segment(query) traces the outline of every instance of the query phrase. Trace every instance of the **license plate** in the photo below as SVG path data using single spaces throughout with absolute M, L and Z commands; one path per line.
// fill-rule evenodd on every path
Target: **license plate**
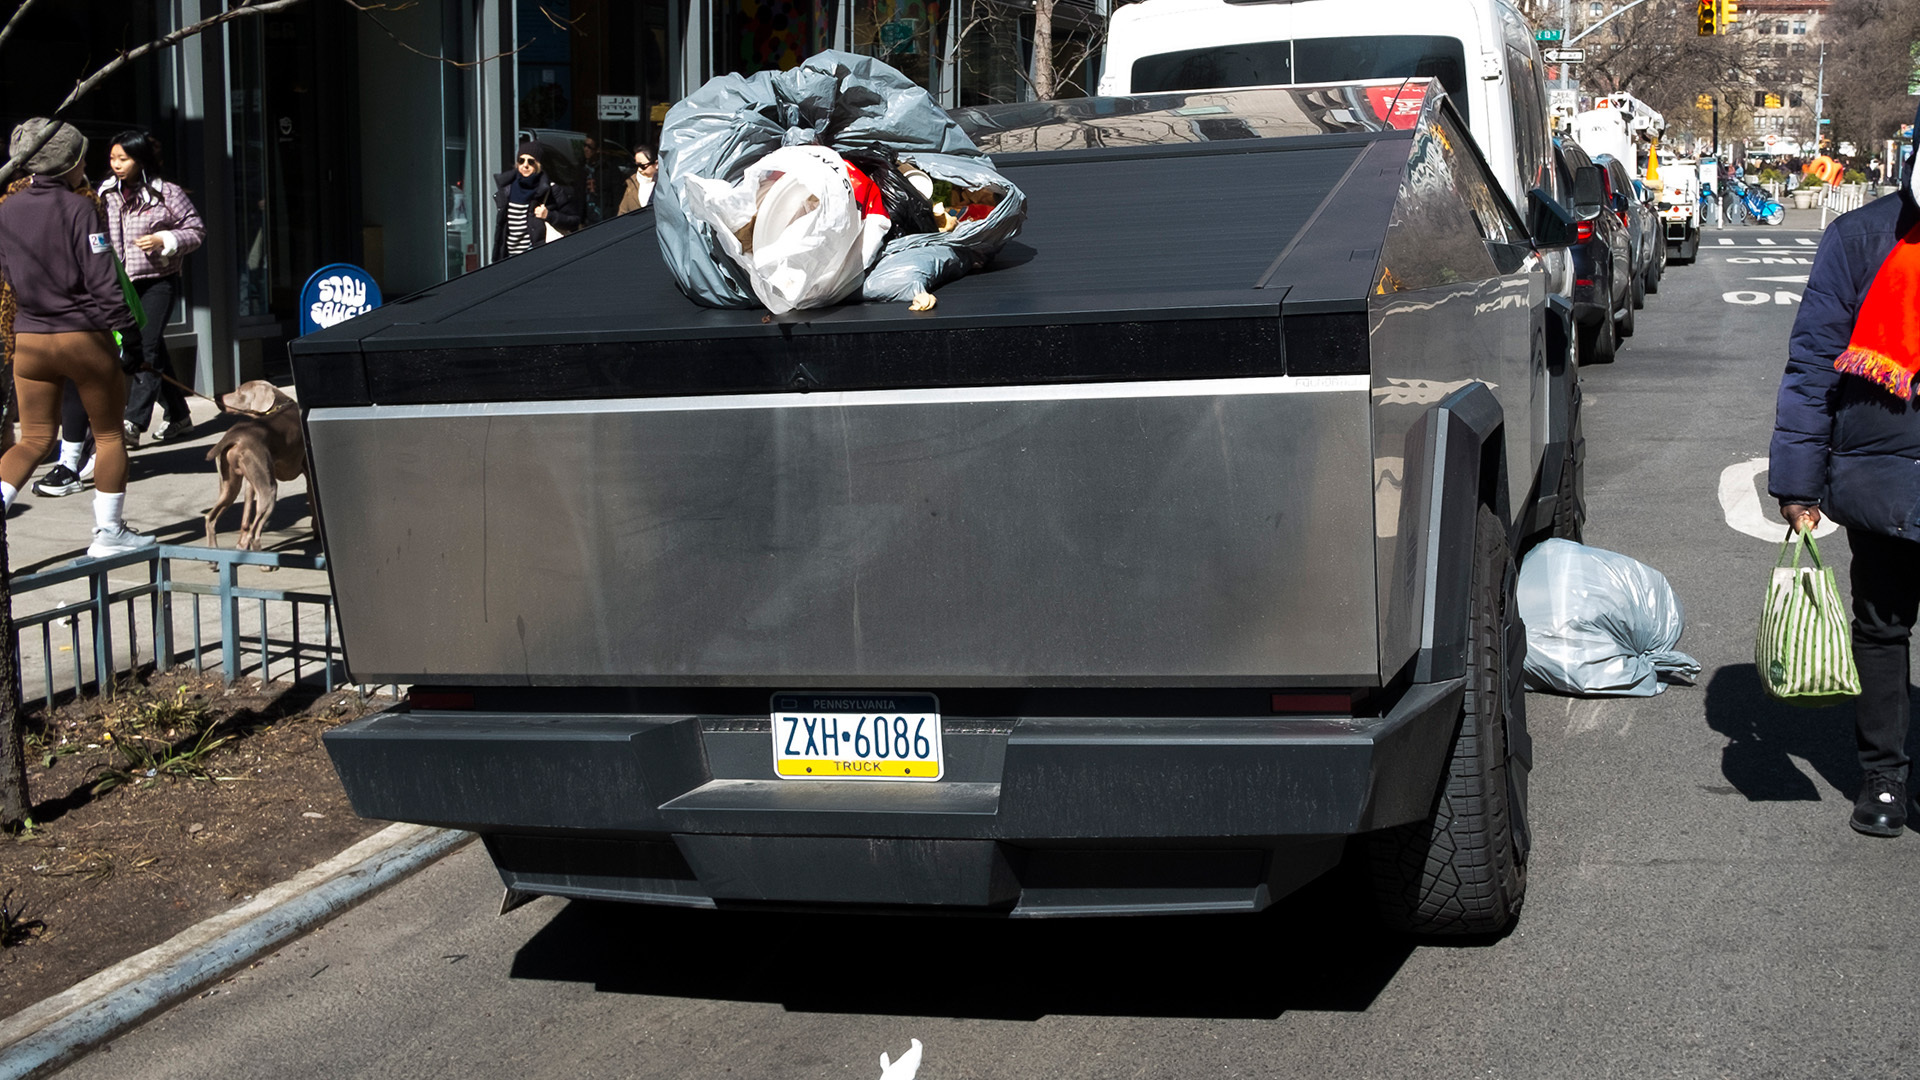
M 943 776 L 941 723 L 936 696 L 929 694 L 882 694 L 779 693 L 773 696 L 771 708 L 773 753 L 776 775 L 790 779 L 854 779 L 934 782 Z

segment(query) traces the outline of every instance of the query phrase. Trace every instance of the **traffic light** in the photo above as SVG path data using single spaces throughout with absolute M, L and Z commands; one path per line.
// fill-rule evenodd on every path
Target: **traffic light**
M 1718 0 L 1718 27 L 1721 33 L 1727 33 L 1738 20 L 1738 5 L 1737 0 Z
M 1719 19 L 1718 0 L 1697 0 L 1698 36 L 1713 36 L 1718 33 Z
M 1778 109 L 1783 107 L 1782 97 L 1778 94 L 1772 93 L 1767 93 L 1764 99 L 1764 107 L 1770 109 Z
M 1708 94 L 1699 94 L 1696 99 L 1696 108 L 1703 111 L 1712 111 L 1715 107 L 1714 98 Z

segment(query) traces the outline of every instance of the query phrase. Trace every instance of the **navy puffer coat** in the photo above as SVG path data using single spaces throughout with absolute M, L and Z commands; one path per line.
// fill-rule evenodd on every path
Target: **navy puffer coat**
M 1845 527 L 1920 541 L 1920 408 L 1906 404 L 1869 380 L 1835 371 L 1833 361 L 1847 349 L 1862 299 L 1898 239 L 1920 224 L 1920 212 L 1904 189 L 1836 219 L 1823 236 L 1790 340 L 1788 364 L 1779 389 L 1771 452 L 1769 492 L 1781 501 L 1814 505 Z

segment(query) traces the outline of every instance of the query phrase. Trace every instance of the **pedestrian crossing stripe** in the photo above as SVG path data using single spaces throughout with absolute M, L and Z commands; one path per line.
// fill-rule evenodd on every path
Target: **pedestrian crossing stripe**
M 1817 246 L 1816 241 L 1811 239 L 1802 237 L 1803 238 L 1797 238 L 1796 242 L 1801 246 L 1812 247 Z
M 1776 240 L 1765 238 L 1758 239 L 1759 244 L 1767 246 L 1777 246 Z
M 1718 242 L 1720 246 L 1735 246 L 1736 241 L 1730 238 L 1720 238 Z

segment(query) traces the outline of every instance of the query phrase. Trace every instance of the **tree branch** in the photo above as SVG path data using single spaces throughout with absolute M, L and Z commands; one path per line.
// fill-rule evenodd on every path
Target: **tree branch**
M 19 6 L 9 19 L 4 28 L 0 30 L 0 47 L 3 47 L 6 41 L 12 34 L 26 12 L 36 0 L 22 0 Z

